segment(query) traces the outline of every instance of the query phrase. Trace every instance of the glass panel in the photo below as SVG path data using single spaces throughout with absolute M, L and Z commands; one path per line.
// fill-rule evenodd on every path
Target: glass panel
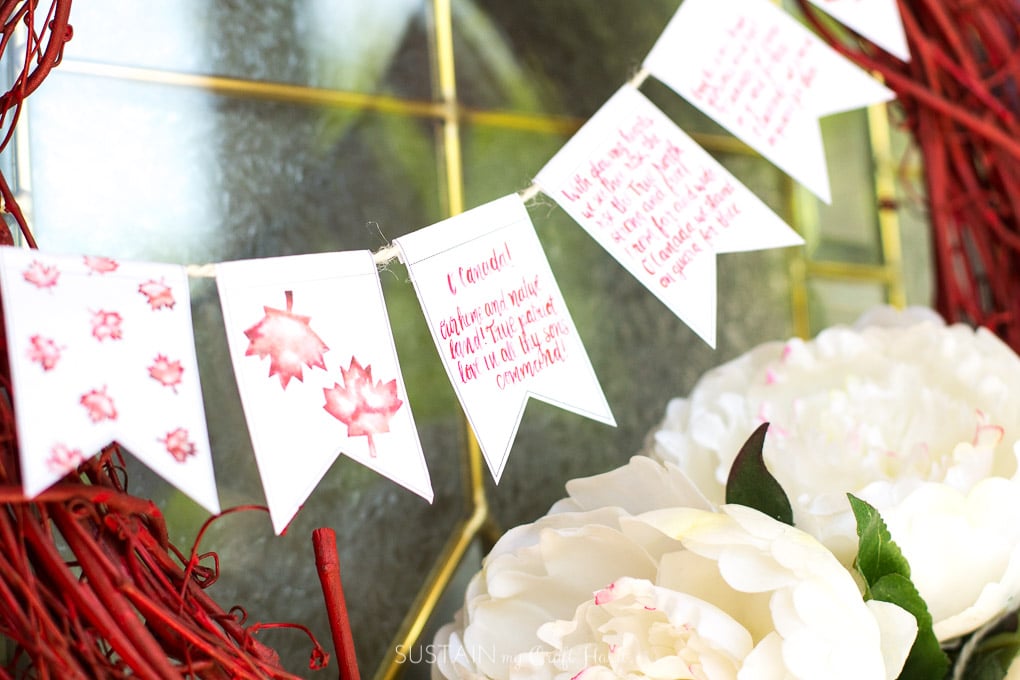
M 594 6 L 583 0 L 560 1 L 526 0 L 511 3 L 500 0 L 454 1 L 459 95 L 466 106 L 588 117 L 619 87 L 633 75 L 679 4 L 678 0 L 658 0 L 642 2 L 639 7 L 625 0 L 606 0 Z
M 432 124 L 413 118 L 343 112 L 280 103 L 220 97 L 193 90 L 72 75 L 55 75 L 32 103 L 32 147 L 37 232 L 42 249 L 182 263 L 196 263 L 333 250 L 375 249 L 397 236 L 440 219 Z M 335 464 L 282 538 L 273 536 L 267 517 L 258 512 L 234 515 L 216 522 L 201 547 L 219 552 L 223 573 L 210 594 L 227 607 L 237 602 L 248 608 L 252 621 L 296 621 L 308 625 L 327 647 L 330 639 L 310 541 L 312 528 L 329 525 L 337 529 L 351 619 L 359 657 L 366 673 L 377 666 L 421 583 L 464 509 L 459 452 L 464 449 L 461 418 L 403 268 L 395 264 L 381 274 L 405 381 L 436 492 L 434 506 L 343 457 Z M 231 370 L 214 281 L 203 278 L 192 283 L 195 332 L 222 506 L 264 502 Z M 153 499 L 165 510 L 175 540 L 188 547 L 206 513 L 138 464 L 129 465 L 133 493 Z M 309 646 L 298 632 L 269 630 L 259 637 L 280 651 L 287 669 L 306 669 Z
M 897 212 L 901 235 L 905 292 L 908 304 L 930 306 L 935 305 L 932 241 L 931 227 L 928 221 L 928 207 L 920 156 L 909 135 L 905 130 L 893 126 L 891 130 L 892 157 L 898 164 L 896 190 Z
M 505 527 L 533 520 L 564 494 L 563 483 L 570 478 L 598 473 L 623 463 L 640 448 L 645 435 L 662 417 L 669 398 L 686 394 L 696 379 L 713 366 L 765 340 L 790 336 L 789 283 L 786 273 L 786 253 L 780 250 L 726 255 L 719 258 L 719 348 L 712 350 L 628 273 L 547 197 L 538 197 L 529 212 L 619 426 L 613 429 L 537 401 L 529 401 L 508 463 L 498 488 L 489 484 L 490 499 L 498 522 Z M 565 141 L 565 137 L 469 126 L 464 129 L 468 204 L 474 205 L 525 186 L 527 181 Z M 721 154 L 721 161 L 779 211 L 784 178 L 768 164 L 745 154 Z
M 361 2 L 267 0 L 257 3 L 228 0 L 152 0 L 142 3 L 125 0 L 96 0 L 75 5 L 72 15 L 74 38 L 65 50 L 66 59 L 304 85 L 361 92 L 389 92 L 419 99 L 429 98 L 429 70 L 428 43 L 424 31 L 424 0 L 380 0 Z
M 866 281 L 856 282 L 816 279 L 808 283 L 809 304 L 812 336 L 829 326 L 839 324 L 853 324 L 863 313 L 876 305 L 884 304 L 886 299 L 883 283 Z
M 825 147 L 832 199 L 831 204 L 825 204 L 801 186 L 796 189 L 805 214 L 805 221 L 812 226 L 805 230 L 808 257 L 815 260 L 829 260 L 865 264 L 882 264 L 882 253 L 876 217 L 876 201 L 874 189 L 874 170 L 868 134 L 866 111 L 860 110 L 822 118 L 821 125 Z
M 185 263 L 346 249 L 376 249 L 394 237 L 439 217 L 431 124 L 418 120 L 211 95 L 194 89 L 80 76 L 54 75 L 32 101 L 31 158 L 36 177 L 34 201 L 38 236 L 43 247 Z

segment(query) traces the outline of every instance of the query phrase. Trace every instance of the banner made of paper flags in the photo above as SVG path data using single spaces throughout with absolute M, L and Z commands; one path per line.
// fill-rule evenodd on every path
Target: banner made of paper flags
M 216 278 L 235 376 L 274 529 L 281 533 L 341 452 L 432 502 L 433 490 L 403 383 L 376 266 L 370 251 L 316 254 L 217 264 Z
M 512 194 L 396 240 L 422 306 L 437 349 L 495 481 L 499 482 L 529 396 L 613 426 L 615 422 L 520 196 Z
M 114 440 L 213 514 L 220 512 L 196 360 L 186 268 L 178 265 L 129 262 L 92 255 L 68 256 L 4 247 L 0 249 L 0 279 L 24 492 L 38 495 Z M 279 257 L 214 265 L 231 361 L 274 530 L 281 533 L 339 455 L 346 455 L 431 502 L 434 493 L 401 373 L 373 253 L 360 251 Z M 612 426 L 615 421 L 521 197 L 516 192 L 396 239 L 395 249 L 406 266 L 436 348 L 494 479 L 500 481 L 529 397 Z M 533 189 L 549 195 L 618 262 L 706 342 L 715 346 L 717 254 L 798 245 L 802 239 L 642 94 L 634 81 L 620 88 L 537 174 Z M 830 196 L 818 117 L 889 100 L 891 92 L 844 59 L 768 0 L 685 0 L 647 57 L 643 67 L 825 200 Z M 820 7 L 900 58 L 908 58 L 894 0 L 826 0 Z

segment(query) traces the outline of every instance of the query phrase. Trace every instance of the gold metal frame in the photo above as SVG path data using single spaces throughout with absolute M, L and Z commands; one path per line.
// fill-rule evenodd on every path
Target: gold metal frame
M 435 101 L 418 101 L 381 95 L 329 90 L 296 85 L 183 73 L 64 59 L 60 67 L 61 73 L 95 76 L 200 89 L 226 95 L 375 112 L 434 120 L 437 125 L 437 142 L 446 211 L 450 216 L 464 211 L 464 186 L 461 153 L 461 123 L 466 123 L 539 132 L 571 134 L 583 121 L 568 117 L 470 109 L 461 105 L 457 96 L 451 0 L 431 0 L 432 17 L 431 34 L 435 90 Z M 793 249 L 789 262 L 794 332 L 805 337 L 809 334 L 807 284 L 810 278 L 834 278 L 883 283 L 890 303 L 901 306 L 905 303 L 898 220 L 893 205 L 894 184 L 888 125 L 884 105 L 869 110 L 870 135 L 876 163 L 875 181 L 879 205 L 878 217 L 883 265 L 870 266 L 806 260 L 801 249 Z M 490 513 L 483 482 L 483 468 L 480 447 L 464 418 L 465 446 L 464 455 L 465 516 L 457 523 L 393 639 L 389 654 L 375 673 L 374 680 L 391 680 L 402 672 L 399 651 L 414 646 L 474 540 L 494 541 L 499 535 Z M 693 135 L 705 148 L 730 153 L 753 153 L 745 144 L 724 135 Z M 804 214 L 791 180 L 784 178 L 788 209 L 795 227 Z
M 879 264 L 865 264 L 826 260 L 810 260 L 801 248 L 792 250 L 789 257 L 789 274 L 791 281 L 791 307 L 795 334 L 805 338 L 811 335 L 808 288 L 810 280 L 839 280 L 867 284 L 879 284 L 884 288 L 886 302 L 901 309 L 907 305 L 902 256 L 902 236 L 896 206 L 895 164 L 892 155 L 891 133 L 887 107 L 883 104 L 869 107 L 866 112 L 874 176 L 874 188 L 879 247 Z M 800 202 L 813 199 L 805 198 L 803 192 L 796 192 L 792 184 L 787 187 L 787 201 L 794 225 L 803 233 L 817 233 L 819 229 L 816 215 Z

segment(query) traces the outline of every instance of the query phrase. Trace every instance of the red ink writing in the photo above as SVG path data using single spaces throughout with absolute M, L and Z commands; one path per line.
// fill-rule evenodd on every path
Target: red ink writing
M 702 67 L 699 80 L 692 90 L 692 99 L 720 120 L 730 120 L 769 146 L 775 146 L 783 141 L 794 117 L 805 109 L 804 99 L 818 74 L 810 53 L 815 43 L 811 35 L 792 42 L 777 24 L 763 26 L 748 17 L 739 17 L 725 31 L 729 39 L 722 42 L 708 64 Z
M 439 320 L 437 327 L 439 337 L 443 342 L 445 359 L 456 368 L 456 378 L 462 384 L 469 384 L 484 378 L 492 380 L 494 385 L 501 390 L 526 382 L 549 367 L 567 360 L 571 326 L 560 310 L 555 294 L 545 286 L 541 274 L 529 274 L 511 280 L 509 246 L 504 243 L 504 251 L 496 248 L 491 257 L 472 267 L 461 267 L 447 274 L 447 283 L 451 294 L 463 293 L 467 286 L 486 280 L 485 290 L 498 290 L 497 295 L 472 294 L 479 302 L 471 306 L 455 305 L 453 311 Z M 596 187 L 595 181 L 580 181 L 576 186 L 577 196 Z
M 447 273 L 448 288 L 453 295 L 458 293 L 458 284 L 465 286 L 479 283 L 491 275 L 499 272 L 512 264 L 512 257 L 510 251 L 509 244 L 504 242 L 501 249 L 493 248 L 491 256 L 480 262 L 465 266 L 458 267 L 456 272 Z
M 691 142 L 667 120 L 639 113 L 617 125 L 614 137 L 578 172 L 564 182 L 566 189 L 561 192 L 605 239 L 621 260 L 628 261 L 660 288 L 668 288 L 688 278 L 689 267 L 700 257 L 712 255 L 712 241 L 736 221 L 741 213 L 736 184 L 720 166 Z M 607 188 L 589 177 L 592 168 L 597 169 L 600 177 L 612 177 L 616 192 L 602 197 Z M 608 204 L 609 208 L 589 214 L 585 208 L 594 204 Z M 620 145 L 628 145 L 632 150 L 624 154 Z

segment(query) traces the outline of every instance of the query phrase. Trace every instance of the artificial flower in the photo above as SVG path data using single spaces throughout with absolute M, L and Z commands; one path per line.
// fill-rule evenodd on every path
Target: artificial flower
M 697 504 L 680 470 L 637 456 L 628 465 L 605 475 L 568 483 L 569 496 L 536 522 L 511 529 L 499 540 L 467 588 L 463 610 L 437 634 L 433 678 L 520 680 L 526 679 L 693 678 L 699 680 L 797 678 L 893 679 L 898 675 L 917 632 L 914 617 L 893 604 L 864 600 L 853 577 L 823 545 L 806 533 L 744 506 L 724 505 L 716 511 L 682 505 L 688 501 Z
M 711 504 L 724 503 L 727 475 L 740 444 L 763 422 L 770 423 L 764 449 L 764 461 L 786 492 L 793 507 L 795 525 L 816 537 L 850 566 L 856 554 L 856 525 L 846 497 L 849 492 L 877 508 L 911 566 L 911 577 L 933 616 L 935 636 L 944 641 L 966 634 L 1012 608 L 1020 590 L 1020 484 L 1017 460 L 1020 432 L 1020 358 L 988 330 L 946 324 L 932 312 L 917 310 L 899 314 L 885 307 L 854 327 L 839 326 L 822 331 L 813 341 L 768 342 L 705 374 L 687 397 L 670 401 L 664 420 L 649 439 L 645 454 L 676 464 Z

